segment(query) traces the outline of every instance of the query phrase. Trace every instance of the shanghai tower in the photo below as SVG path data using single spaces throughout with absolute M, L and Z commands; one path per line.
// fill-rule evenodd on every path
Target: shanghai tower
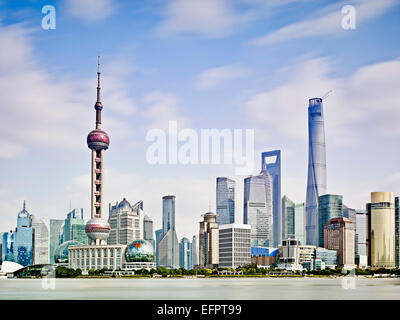
M 324 121 L 322 99 L 320 98 L 309 99 L 308 116 L 308 136 L 309 134 L 308 172 L 306 198 L 306 244 L 318 246 L 318 197 L 326 193 L 327 184 L 326 163 L 326 153 L 325 138 Z

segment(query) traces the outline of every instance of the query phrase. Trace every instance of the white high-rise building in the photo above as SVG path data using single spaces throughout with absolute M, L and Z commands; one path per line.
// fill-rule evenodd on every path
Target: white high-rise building
M 109 217 L 108 222 L 110 226 L 110 233 L 108 239 L 108 245 L 123 244 L 128 245 L 133 241 L 143 239 L 143 221 L 144 217 L 143 206 L 143 202 L 141 201 L 137 202 L 133 207 L 125 198 L 119 203 L 118 202 L 113 206 L 109 205 Z
M 39 218 L 34 215 L 31 215 L 32 226 L 33 230 L 33 264 L 49 264 L 50 260 L 49 245 L 50 245 L 49 240 L 49 234 L 48 229 L 45 223 Z
M 244 224 L 226 224 L 219 227 L 219 267 L 223 267 L 236 268 L 242 266 L 247 265 L 251 263 L 251 226 Z

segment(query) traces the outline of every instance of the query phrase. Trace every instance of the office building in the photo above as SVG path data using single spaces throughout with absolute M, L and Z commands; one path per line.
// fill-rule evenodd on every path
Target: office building
M 295 204 L 295 236 L 294 238 L 300 241 L 300 244 L 305 244 L 306 237 L 305 235 L 306 231 L 305 224 L 306 220 L 305 207 L 305 203 Z
M 299 244 L 299 263 L 304 267 L 305 263 L 306 264 L 312 263 L 315 258 L 316 248 L 318 247 L 311 245 L 303 245 Z
M 224 267 L 235 268 L 251 264 L 251 226 L 244 224 L 225 224 L 219 226 L 219 267 Z
M 235 222 L 235 181 L 225 177 L 217 177 L 216 182 L 216 206 L 217 222 L 219 225 L 226 224 L 231 224 Z
M 337 267 L 338 263 L 338 258 L 337 260 L 338 255 L 336 250 L 329 250 L 325 248 L 318 247 L 315 251 L 315 260 L 319 259 L 325 263 L 325 267 L 327 268 L 334 269 Z
M 285 195 L 282 199 L 282 227 L 283 225 L 282 232 L 282 239 L 294 239 L 295 237 L 295 203 L 292 201 Z
M 73 240 L 77 241 L 83 244 L 88 244 L 88 238 L 85 231 L 85 224 L 83 216 L 83 208 L 76 208 L 67 213 L 67 217 L 64 221 L 63 234 L 62 238 L 63 242 Z
M 118 244 L 122 244 L 126 245 L 130 243 L 135 240 L 139 240 L 143 238 L 143 234 L 144 214 L 142 208 L 142 201 L 137 202 L 133 207 L 125 198 L 120 202 L 118 203 L 117 201 L 115 205 L 109 205 L 109 217 L 108 222 L 110 226 L 110 233 L 107 242 L 110 245 Z
M 34 215 L 31 215 L 31 220 L 33 231 L 33 264 L 50 264 L 49 239 L 49 234 L 48 229 L 45 223 L 39 218 Z
M 351 269 L 355 267 L 355 228 L 353 223 L 349 219 L 341 217 L 343 218 L 331 218 L 324 228 L 324 248 L 331 250 L 336 250 L 338 255 L 338 265 L 346 269 Z
M 153 220 L 146 214 L 145 213 L 143 220 L 143 239 L 153 243 L 154 239 L 153 230 Z
M 179 262 L 180 268 L 184 268 L 188 270 L 192 269 L 192 262 L 191 264 L 192 258 L 192 252 L 191 254 L 192 249 L 192 245 L 189 239 L 185 237 L 184 236 L 179 244 Z
M 162 237 L 159 243 L 158 248 L 158 260 L 159 266 L 170 268 L 179 268 L 179 244 L 175 228 L 175 201 L 176 197 L 172 195 L 162 197 L 163 204 L 163 208 Z
M 368 266 L 367 245 L 367 216 L 365 210 L 356 210 L 356 221 L 355 250 L 355 261 L 356 265 L 360 268 L 365 268 Z
M 156 261 L 156 265 L 159 266 L 159 261 L 158 257 L 159 249 L 159 244 L 162 238 L 163 229 L 159 229 L 155 231 L 155 241 L 156 245 L 155 248 L 156 256 L 155 254 Z
M 14 261 L 24 266 L 33 265 L 33 231 L 31 223 L 31 217 L 26 208 L 25 202 L 24 200 L 23 209 L 18 214 L 16 231 L 14 235 Z
M 281 246 L 279 246 L 279 261 L 277 267 L 281 269 L 292 270 L 301 270 L 303 269 L 300 262 L 300 242 L 295 239 L 284 239 Z
M 308 135 L 309 139 L 308 148 L 308 172 L 306 196 L 306 244 L 317 246 L 319 241 L 318 226 L 318 197 L 326 193 L 327 184 L 326 163 L 325 137 L 323 105 L 321 98 L 313 98 L 309 100 L 308 115 Z
M 272 178 L 268 171 L 264 168 L 258 176 L 251 176 L 244 179 L 244 216 L 243 220 L 244 224 L 249 224 L 251 227 L 251 246 L 263 246 L 268 247 L 273 246 L 274 241 L 273 200 L 272 186 L 273 182 Z
M 191 250 L 192 255 L 192 259 L 191 264 L 192 264 L 192 268 L 196 268 L 194 267 L 198 266 L 198 238 L 195 234 L 192 238 L 192 252 Z
M 320 247 L 324 247 L 324 226 L 330 219 L 335 218 L 339 218 L 343 216 L 343 205 L 342 196 L 340 195 L 325 194 L 318 198 L 318 209 L 319 213 L 318 220 L 319 221 L 318 225 L 319 241 L 318 243 Z
M 219 227 L 216 221 L 216 214 L 211 212 L 202 215 L 203 219 L 200 223 L 199 240 L 199 264 L 201 268 L 213 268 L 218 266 L 219 262 Z
M 272 225 L 273 227 L 273 241 L 266 246 L 272 245 L 276 247 L 281 244 L 282 239 L 282 235 L 281 198 L 281 155 L 280 150 L 272 150 L 274 151 L 263 152 L 262 154 L 261 169 L 268 172 L 272 179 L 273 184 L 271 189 L 272 193 L 272 197 L 273 221 Z
M 395 213 L 394 192 L 371 192 L 371 203 L 367 203 L 367 239 L 368 265 L 371 267 L 376 267 L 393 268 L 396 266 L 395 259 Z
M 58 247 L 63 241 L 62 237 L 63 233 L 65 219 L 50 219 L 50 239 L 49 250 L 50 264 L 54 264 L 55 262 L 54 257 L 55 251 Z

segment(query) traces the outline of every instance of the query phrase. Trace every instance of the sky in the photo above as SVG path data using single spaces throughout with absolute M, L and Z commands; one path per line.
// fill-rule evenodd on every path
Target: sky
M 103 110 L 102 127 L 110 136 L 111 144 L 105 155 L 104 208 L 108 219 L 108 204 L 126 199 L 132 204 L 143 199 L 145 212 L 154 222 L 154 230 L 162 227 L 162 195 L 176 195 L 176 229 L 179 238 L 197 235 L 202 213 L 215 210 L 215 177 L 226 176 L 236 180 L 236 222 L 243 222 L 243 179 L 249 174 L 259 174 L 262 152 L 280 148 L 282 156 L 282 193 L 298 204 L 305 201 L 308 153 L 307 108 L 309 99 L 332 91 L 324 101 L 328 193 L 343 195 L 344 205 L 363 210 L 373 190 L 400 193 L 400 128 L 398 124 L 400 117 L 400 0 L 331 1 L 325 0 L 187 0 L 114 1 L 110 0 L 0 1 L 0 232 L 15 228 L 17 215 L 26 199 L 28 211 L 45 220 L 65 218 L 70 206 L 84 208 L 85 219 L 90 219 L 90 153 L 85 139 L 95 124 L 97 53 L 101 51 L 101 77 Z M 200 135 L 202 129 L 254 130 L 254 169 L 249 173 L 237 175 L 236 164 L 151 164 L 145 156 L 153 142 L 145 139 L 151 129 L 164 130 L 168 136 L 169 121 L 177 121 L 179 130 L 190 128 Z M 52 5 L 55 9 L 55 29 L 42 29 L 42 7 Z M 351 4 L 355 9 L 355 29 L 343 29 L 342 22 L 346 15 L 341 8 Z

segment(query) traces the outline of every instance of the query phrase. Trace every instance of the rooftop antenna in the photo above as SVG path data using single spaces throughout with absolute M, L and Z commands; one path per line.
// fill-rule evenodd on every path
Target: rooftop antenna
M 23 211 L 27 210 L 26 209 L 26 202 L 24 199 L 23 204 Z
M 325 100 L 324 99 L 328 98 L 328 97 L 333 91 L 334 90 L 330 90 L 324 94 L 321 98 L 321 99 Z

